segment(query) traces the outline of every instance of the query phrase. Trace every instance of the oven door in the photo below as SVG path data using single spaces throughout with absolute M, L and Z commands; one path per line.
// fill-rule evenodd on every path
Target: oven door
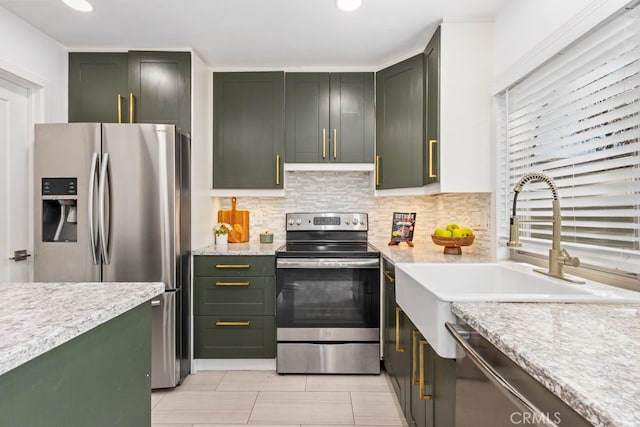
M 306 341 L 315 342 L 322 341 L 345 342 L 364 341 L 375 342 L 379 341 L 380 311 L 380 295 L 379 258 L 277 258 L 277 288 L 276 307 L 277 341 Z

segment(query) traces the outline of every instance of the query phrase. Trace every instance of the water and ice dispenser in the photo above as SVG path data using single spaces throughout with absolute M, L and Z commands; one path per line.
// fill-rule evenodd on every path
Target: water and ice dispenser
M 41 194 L 42 200 L 42 242 L 77 242 L 77 203 L 78 199 L 77 182 L 77 178 L 42 178 Z

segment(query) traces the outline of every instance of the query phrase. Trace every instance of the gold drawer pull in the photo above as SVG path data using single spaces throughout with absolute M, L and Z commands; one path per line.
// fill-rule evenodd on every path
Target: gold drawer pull
M 425 383 L 424 379 L 425 375 L 424 368 L 424 348 L 428 343 L 426 340 L 422 339 L 419 342 L 420 346 L 419 355 L 420 367 L 419 390 L 419 396 L 421 400 L 432 400 L 432 394 L 425 394 Z
M 217 326 L 250 326 L 250 321 L 232 322 L 218 321 L 214 324 Z
M 220 269 L 246 269 L 250 268 L 250 264 L 217 264 L 216 263 L 215 268 Z
M 396 352 L 401 353 L 405 351 L 405 349 L 401 348 L 400 343 L 401 345 L 400 338 L 400 314 L 403 310 L 401 308 L 396 306 L 396 318 L 395 327 L 396 349 L 395 347 Z
M 390 272 L 385 270 L 383 273 L 385 277 L 389 280 L 390 283 L 395 283 L 395 278 L 392 277 L 390 273 Z
M 250 283 L 248 282 L 216 282 L 216 286 L 250 286 Z

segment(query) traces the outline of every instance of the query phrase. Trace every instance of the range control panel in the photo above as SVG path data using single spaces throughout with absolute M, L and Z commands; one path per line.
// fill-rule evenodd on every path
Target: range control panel
M 365 213 L 288 213 L 286 216 L 286 231 L 312 231 L 321 230 L 344 231 L 368 231 L 368 215 Z

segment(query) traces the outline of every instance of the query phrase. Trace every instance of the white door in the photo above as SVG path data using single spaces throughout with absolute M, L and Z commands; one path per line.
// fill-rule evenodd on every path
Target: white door
M 21 250 L 27 250 L 31 254 L 32 248 L 30 236 L 30 228 L 31 216 L 29 210 L 31 192 L 30 187 L 29 137 L 31 124 L 29 114 L 29 96 L 28 89 L 4 79 L 0 75 L 0 282 L 18 282 L 30 280 L 32 262 L 30 257 L 23 261 L 10 260 L 14 255 L 14 251 Z

